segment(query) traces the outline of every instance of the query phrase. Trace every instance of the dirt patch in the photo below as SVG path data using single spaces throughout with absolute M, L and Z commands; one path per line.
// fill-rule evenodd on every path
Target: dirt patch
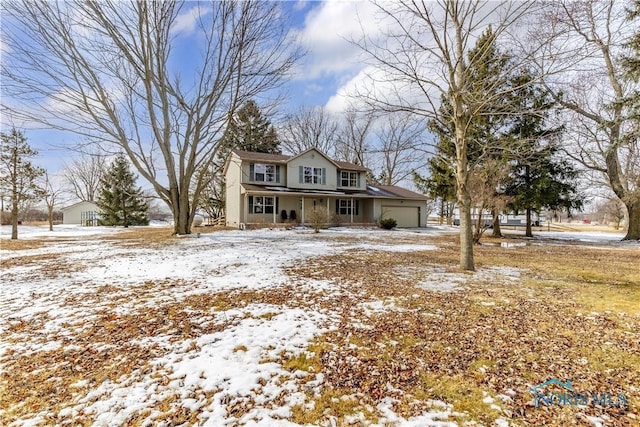
M 27 250 L 32 249 L 36 249 L 40 248 L 44 245 L 44 241 L 39 239 L 18 239 L 14 240 L 1 238 L 0 241 L 0 250 L 13 251 Z

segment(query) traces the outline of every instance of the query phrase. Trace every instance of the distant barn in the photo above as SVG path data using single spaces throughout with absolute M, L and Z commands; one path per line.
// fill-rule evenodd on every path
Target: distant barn
M 63 216 L 63 224 L 78 224 L 84 226 L 98 226 L 99 207 L 95 204 L 96 203 L 83 201 L 66 207 L 61 209 Z

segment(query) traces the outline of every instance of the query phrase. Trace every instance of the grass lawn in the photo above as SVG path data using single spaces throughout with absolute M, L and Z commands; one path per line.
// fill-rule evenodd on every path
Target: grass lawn
M 2 288 L 0 313 L 7 322 L 0 330 L 0 425 L 16 423 L 92 425 L 109 417 L 127 425 L 192 425 L 220 420 L 239 426 L 251 421 L 263 425 L 438 425 L 447 421 L 459 425 L 593 425 L 640 426 L 640 248 L 636 245 L 518 238 L 486 239 L 476 249 L 477 273 L 459 272 L 456 235 L 443 233 L 429 234 L 374 231 L 341 233 L 284 231 L 256 232 L 218 231 L 195 238 L 170 238 L 166 229 L 137 229 L 113 235 L 92 237 L 80 249 L 74 239 L 34 239 L 22 244 L 2 242 Z M 581 405 L 535 405 L 532 388 L 552 379 L 570 383 L 573 393 L 553 384 L 542 389 L 546 397 L 586 396 Z M 234 365 L 241 371 L 265 371 L 234 388 Z M 128 403 L 119 393 L 142 396 L 129 411 L 118 406 Z M 247 340 L 249 332 L 264 327 L 265 332 Z M 197 364 L 201 360 L 218 360 L 218 366 Z M 182 377 L 179 371 L 188 361 L 194 361 Z M 226 354 L 222 359 L 213 359 L 215 351 Z M 212 346 L 228 341 L 226 348 Z

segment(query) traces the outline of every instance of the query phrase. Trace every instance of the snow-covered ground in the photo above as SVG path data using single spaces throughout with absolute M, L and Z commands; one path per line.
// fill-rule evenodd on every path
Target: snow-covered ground
M 429 236 L 456 231 L 445 227 L 390 232 L 376 229 L 333 228 L 317 234 L 305 229 L 287 230 L 220 231 L 176 240 L 169 245 L 143 246 L 96 238 L 123 231 L 115 228 L 59 226 L 51 233 L 44 227 L 20 226 L 20 238 L 46 238 L 43 247 L 17 251 L 0 250 L 2 262 L 0 294 L 0 370 L 10 369 L 9 353 L 23 357 L 43 351 L 75 351 L 88 327 L 108 315 L 110 319 L 144 316 L 166 307 L 166 313 L 186 302 L 234 292 L 259 292 L 286 288 L 302 303 L 316 296 L 339 292 L 335 284 L 324 280 L 308 280 L 303 283 L 293 282 L 285 269 L 310 258 L 359 250 L 403 251 L 438 250 L 426 241 Z M 193 337 L 162 329 L 162 319 L 150 319 L 161 327 L 150 336 L 133 340 L 127 344 L 151 348 L 157 356 L 151 357 L 146 369 L 139 368 L 98 384 L 76 383 L 73 400 L 57 411 L 45 408 L 15 421 L 9 425 L 33 425 L 52 419 L 69 421 L 81 417 L 101 426 L 122 425 L 138 414 L 145 414 L 147 424 L 157 424 L 158 405 L 169 399 L 173 409 L 181 407 L 198 410 L 201 425 L 220 426 L 236 422 L 242 425 L 289 426 L 292 406 L 306 404 L 306 393 L 322 384 L 322 374 L 286 371 L 278 360 L 302 354 L 312 338 L 337 326 L 336 312 L 311 302 L 304 306 L 287 301 L 246 301 L 234 307 L 213 305 L 190 320 L 189 326 L 206 332 Z M 437 406 L 421 416 L 405 419 L 393 412 L 391 402 L 384 401 L 379 404 L 379 425 L 455 425 L 446 421 L 453 408 Z M 451 292 L 465 281 L 441 270 L 420 285 L 426 288 Z M 93 351 L 101 351 L 114 345 L 108 338 L 99 336 Z M 597 241 L 608 242 L 615 236 L 598 233 L 588 235 Z M 29 335 L 18 326 L 35 324 L 40 326 Z M 10 228 L 2 226 L 1 238 L 8 238 Z M 519 272 L 510 270 L 508 277 L 518 281 Z M 247 409 L 236 413 L 237 407 L 247 404 Z M 303 390 L 298 379 L 306 376 Z M 588 238 L 582 232 L 574 238 Z M 448 280 L 432 280 L 441 276 Z
M 74 349 L 73 337 L 81 335 L 85 326 L 110 312 L 115 316 L 137 315 L 144 309 L 179 303 L 186 298 L 235 290 L 248 291 L 270 289 L 291 285 L 284 268 L 312 257 L 341 253 L 357 249 L 398 251 L 435 250 L 434 245 L 420 244 L 413 232 L 394 232 L 395 238 L 414 239 L 414 243 L 388 244 L 389 232 L 373 229 L 335 229 L 316 234 L 308 230 L 287 230 L 223 231 L 177 240 L 170 245 L 155 247 L 130 246 L 94 237 L 122 232 L 116 228 L 58 226 L 51 233 L 44 227 L 20 226 L 21 239 L 44 238 L 46 243 L 39 248 L 16 251 L 0 250 L 3 264 L 0 294 L 0 333 L 5 338 L 0 343 L 0 358 L 10 351 L 23 355 L 44 351 Z M 282 304 L 255 303 L 206 313 L 193 321 L 202 329 L 214 324 L 226 326 L 193 339 L 176 340 L 174 334 L 157 334 L 137 344 L 161 347 L 161 355 L 149 362 L 153 368 L 144 374 L 135 371 L 118 379 L 90 386 L 81 382 L 74 402 L 55 414 L 44 410 L 12 423 L 16 425 L 35 425 L 54 415 L 63 419 L 90 418 L 97 425 L 121 425 L 135 414 L 154 407 L 169 395 L 176 393 L 179 404 L 198 409 L 204 425 L 218 426 L 234 420 L 247 425 L 292 425 L 286 419 L 292 405 L 305 403 L 305 395 L 291 375 L 277 362 L 264 362 L 301 353 L 315 336 L 334 327 L 334 314 L 325 308 L 299 308 L 282 300 Z M 334 292 L 334 285 L 325 281 L 309 281 L 297 285 L 296 292 L 309 294 Z M 34 338 L 15 331 L 18 325 L 29 324 L 37 319 L 45 319 Z M 248 399 L 252 400 L 252 408 L 237 419 L 231 415 L 231 407 Z M 385 420 L 403 421 L 384 404 L 381 422 Z M 11 230 L 3 225 L 1 237 L 7 239 Z M 440 411 L 423 415 L 432 421 Z M 322 374 L 306 383 L 322 382 Z M 150 421 L 157 414 L 152 411 L 147 414 Z M 273 403 L 285 391 L 284 400 Z M 410 425 L 416 425 L 415 420 L 405 420 Z

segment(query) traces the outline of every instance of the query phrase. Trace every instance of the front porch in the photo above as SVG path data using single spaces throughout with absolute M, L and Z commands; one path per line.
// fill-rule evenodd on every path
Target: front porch
M 328 223 L 334 225 L 366 225 L 374 224 L 377 220 L 374 214 L 374 205 L 373 200 L 360 196 L 341 194 L 310 194 L 300 195 L 260 194 L 247 192 L 243 195 L 242 212 L 242 222 L 245 226 L 275 224 L 299 224 L 304 225 L 309 223 L 311 212 L 318 207 L 326 208 L 328 215 Z

